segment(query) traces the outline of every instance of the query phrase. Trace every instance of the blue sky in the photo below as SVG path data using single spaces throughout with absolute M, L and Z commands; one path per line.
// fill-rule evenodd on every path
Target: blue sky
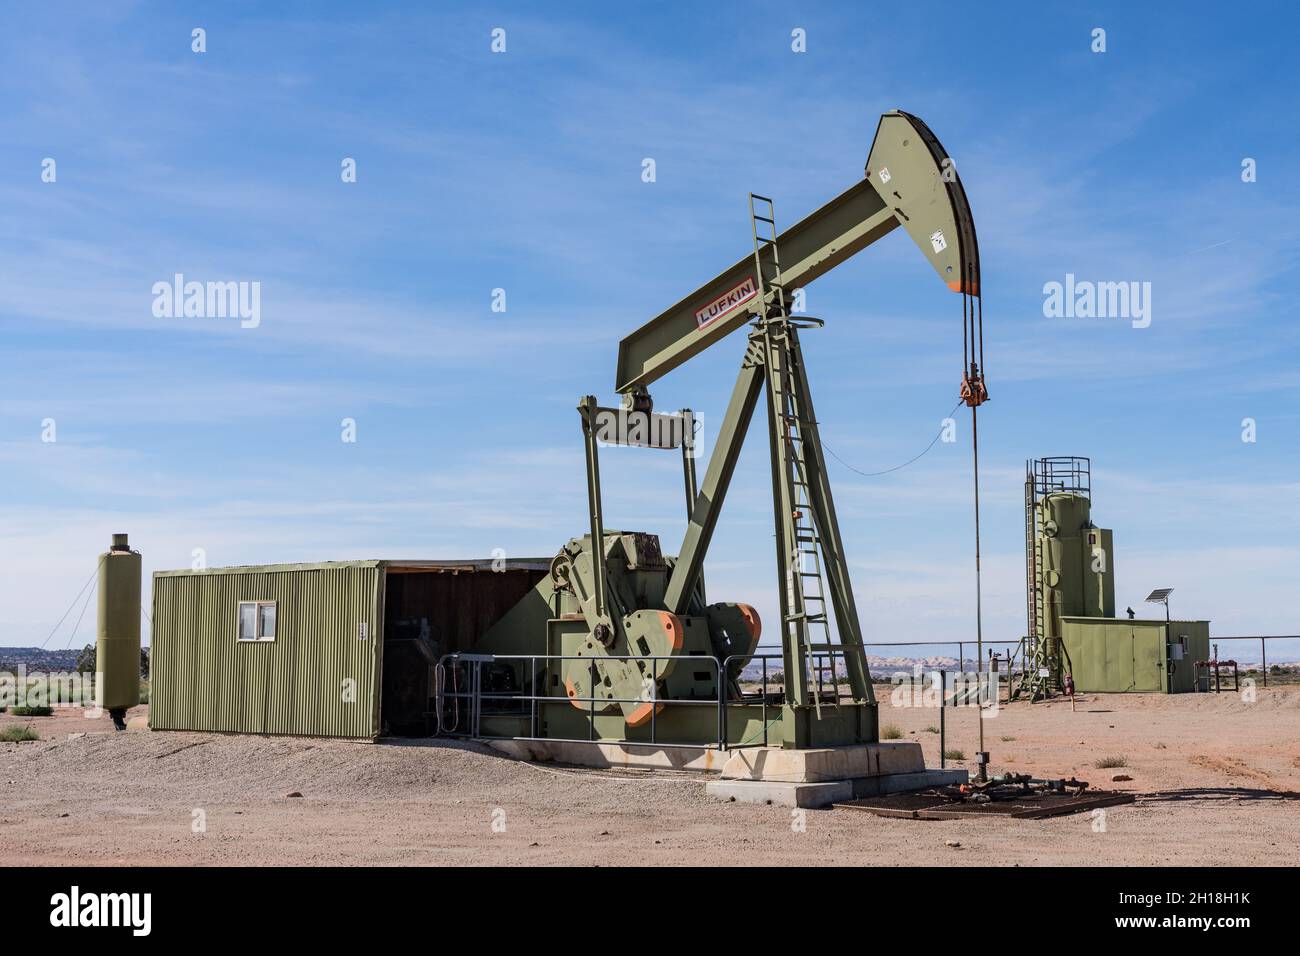
M 197 11 L 156 3 L 0 7 L 0 324 L 0 575 L 0 643 L 40 644 L 115 531 L 128 530 L 150 569 L 187 567 L 199 547 L 210 565 L 372 557 L 548 556 L 585 526 L 582 454 L 574 402 L 589 391 L 611 402 L 618 339 L 746 253 L 748 190 L 770 194 L 788 225 L 858 179 L 880 114 L 897 107 L 922 116 L 957 160 L 982 243 L 990 404 L 981 409 L 986 635 L 1014 639 L 1023 629 L 1021 478 L 1026 457 L 1075 453 L 1093 457 L 1095 521 L 1114 529 L 1119 607 L 1172 585 L 1175 614 L 1210 618 L 1217 634 L 1297 633 L 1296 615 L 1285 603 L 1300 579 L 1300 464 L 1298 272 L 1296 13 L 1287 5 L 1021 4 L 993 16 L 976 5 L 900 4 L 885 17 L 861 4 L 626 4 L 225 4 Z M 961 361 L 960 307 L 900 230 L 808 288 L 808 310 L 828 323 L 804 340 L 826 442 L 863 472 L 892 467 L 924 448 L 955 401 Z M 871 640 L 956 640 L 974 635 L 969 434 L 961 417 L 958 439 L 889 477 L 866 479 L 831 464 L 865 630 Z M 707 564 L 711 598 L 751 601 L 770 619 L 774 598 L 766 440 L 755 432 Z M 608 525 L 659 532 L 672 553 L 685 527 L 676 457 L 620 448 L 603 457 Z M 261 282 L 262 323 L 153 316 L 151 286 L 180 272 L 190 279 Z M 1152 323 L 1043 317 L 1043 284 L 1065 278 L 1152 283 Z M 744 344 L 738 334 L 655 385 L 659 408 L 695 407 L 708 425 L 720 419 Z M 50 647 L 90 640 L 89 622 L 56 632 Z M 192 28 L 207 30 L 207 53 L 191 52 Z M 342 418 L 357 420 L 357 442 L 340 441 Z M 790 51 L 793 28 L 807 30 L 807 53 Z M 357 183 L 341 182 L 343 158 L 357 160 Z M 490 311 L 492 289 L 506 289 L 507 312 Z M 1257 160 L 1258 181 L 1242 183 L 1243 158 Z M 1258 441 L 1241 441 L 1244 417 L 1257 420 Z M 495 27 L 506 29 L 507 52 L 490 52 Z M 1095 27 L 1106 29 L 1106 53 L 1090 52 Z M 57 182 L 41 182 L 43 159 L 57 161 Z M 656 182 L 641 181 L 643 158 L 656 160 Z M 55 419 L 57 442 L 41 441 L 44 419 Z

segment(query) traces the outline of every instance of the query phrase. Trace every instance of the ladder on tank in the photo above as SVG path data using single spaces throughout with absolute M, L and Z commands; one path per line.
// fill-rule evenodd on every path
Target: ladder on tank
M 1049 664 L 1046 654 L 1044 611 L 1041 600 L 1043 575 L 1042 544 L 1037 525 L 1037 498 L 1035 477 L 1031 468 L 1027 468 L 1025 488 L 1025 510 L 1027 619 L 1025 672 L 1022 676 L 1020 693 L 1028 692 L 1031 701 L 1047 697 L 1047 677 L 1042 674 Z
M 776 349 L 779 365 L 769 377 L 780 438 L 781 474 L 786 486 L 783 501 L 789 505 L 785 523 L 787 533 L 786 592 L 788 613 L 783 624 L 783 644 L 792 636 L 802 652 L 796 662 L 799 681 L 811 681 L 814 706 L 820 719 L 823 685 L 828 674 L 836 708 L 840 705 L 835 653 L 840 648 L 831 638 L 828 601 L 822 562 L 822 543 L 814 518 L 806 456 L 806 443 L 816 440 L 816 422 L 806 415 L 792 365 L 798 352 L 796 326 L 788 310 L 786 292 L 782 279 L 773 199 L 751 193 L 749 197 L 760 315 L 775 339 L 790 346 Z M 821 326 L 820 320 L 802 319 L 807 326 Z M 764 250 L 770 250 L 770 259 L 765 261 Z M 805 664 L 810 665 L 811 674 L 804 672 Z

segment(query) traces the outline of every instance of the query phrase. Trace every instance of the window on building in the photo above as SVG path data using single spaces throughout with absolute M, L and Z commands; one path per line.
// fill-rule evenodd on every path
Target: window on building
M 274 641 L 276 636 L 276 601 L 249 601 L 239 603 L 238 628 L 238 641 Z
M 264 640 L 274 640 L 276 633 L 276 606 L 273 602 L 258 605 L 258 638 Z

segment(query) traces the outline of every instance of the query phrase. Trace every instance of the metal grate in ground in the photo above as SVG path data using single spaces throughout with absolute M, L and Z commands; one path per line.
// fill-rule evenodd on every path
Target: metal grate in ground
M 1084 812 L 1099 808 L 1135 802 L 1136 794 L 1112 791 L 1088 790 L 1083 793 L 1054 791 L 1014 797 L 1010 799 L 979 802 L 958 799 L 953 788 L 934 788 L 929 790 L 864 798 L 835 804 L 835 807 L 868 812 L 879 816 L 916 819 L 961 819 L 985 816 L 1008 816 L 1015 819 L 1033 819 Z

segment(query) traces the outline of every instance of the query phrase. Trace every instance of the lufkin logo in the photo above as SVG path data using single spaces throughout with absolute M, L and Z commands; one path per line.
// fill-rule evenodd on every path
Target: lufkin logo
M 695 313 L 698 327 L 702 329 L 714 322 L 725 314 L 734 310 L 756 296 L 754 277 L 748 277 L 730 290 L 707 304 L 697 309 Z

